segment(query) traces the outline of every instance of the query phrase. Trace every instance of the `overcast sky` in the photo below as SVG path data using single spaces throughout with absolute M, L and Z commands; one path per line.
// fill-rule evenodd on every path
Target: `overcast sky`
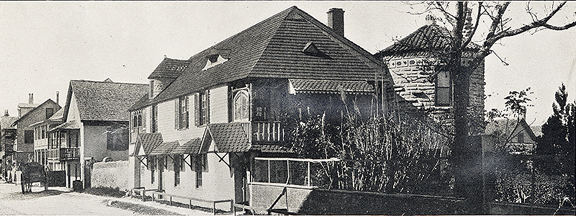
M 404 37 L 426 23 L 423 16 L 409 15 L 410 5 L 398 2 L 321 2 L 0 2 L 0 111 L 7 109 L 13 117 L 17 115 L 17 104 L 28 102 L 28 93 L 34 93 L 34 103 L 41 103 L 50 98 L 55 100 L 56 91 L 60 91 L 60 104 L 64 105 L 69 82 L 74 79 L 103 80 L 110 77 L 113 81 L 147 83 L 147 77 L 163 59 L 165 55 L 170 58 L 186 59 L 200 51 L 257 23 L 291 6 L 295 5 L 322 22 L 326 22 L 326 12 L 333 7 L 343 8 L 345 12 L 345 36 L 368 51 L 374 53 L 392 44 L 395 38 Z M 494 46 L 493 50 L 511 65 L 505 67 L 495 55 L 486 57 L 486 95 L 491 95 L 486 102 L 486 108 L 504 109 L 504 98 L 510 90 L 521 90 L 531 86 L 533 93 L 529 96 L 532 100 L 533 107 L 528 107 L 527 123 L 542 124 L 552 112 L 551 106 L 554 100 L 554 93 L 563 82 L 570 91 L 570 101 L 574 101 L 576 94 L 576 27 L 564 32 L 540 31 L 534 34 L 526 34 L 503 40 L 500 44 Z M 522 10 L 524 3 L 516 1 L 517 6 L 510 9 L 512 14 L 525 15 Z M 570 11 L 563 19 L 573 19 L 576 8 L 572 2 L 565 8 Z

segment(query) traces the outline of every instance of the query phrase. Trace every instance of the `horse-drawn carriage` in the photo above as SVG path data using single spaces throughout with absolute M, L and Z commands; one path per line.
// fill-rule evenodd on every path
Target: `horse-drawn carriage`
M 41 182 L 39 183 L 43 184 L 45 190 L 47 190 L 48 186 L 48 179 L 47 174 L 43 166 L 40 164 L 36 162 L 29 162 L 22 165 L 21 166 L 21 183 L 22 193 L 32 192 L 31 191 L 32 183 L 37 182 Z

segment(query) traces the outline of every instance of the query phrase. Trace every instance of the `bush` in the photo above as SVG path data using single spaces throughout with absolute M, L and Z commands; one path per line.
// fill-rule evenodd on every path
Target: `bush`
M 103 187 L 97 187 L 93 188 L 88 188 L 84 190 L 84 193 L 101 196 L 114 197 L 119 198 L 125 196 L 126 192 L 119 190 L 119 188 Z

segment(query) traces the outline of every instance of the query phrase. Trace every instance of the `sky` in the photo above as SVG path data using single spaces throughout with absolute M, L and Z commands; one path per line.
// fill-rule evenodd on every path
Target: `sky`
M 116 82 L 148 83 L 147 77 L 165 57 L 180 59 L 185 59 L 291 6 L 296 6 L 325 24 L 329 8 L 342 8 L 345 12 L 345 36 L 372 54 L 393 44 L 396 39 L 406 36 L 426 23 L 423 15 L 415 15 L 407 12 L 415 12 L 412 5 L 402 2 L 338 2 L 326 1 L 308 2 L 304 1 L 290 2 L 178 2 L 0 2 L 0 111 L 8 109 L 11 116 L 17 116 L 17 103 L 28 103 L 28 93 L 34 93 L 34 102 L 39 104 L 48 99 L 56 100 L 56 91 L 60 92 L 60 106 L 64 105 L 70 80 L 95 80 L 102 81 L 109 78 Z M 486 58 L 485 80 L 486 108 L 504 109 L 504 97 L 512 90 L 522 90 L 530 87 L 533 93 L 528 95 L 532 100 L 527 113 L 528 124 L 541 125 L 551 115 L 555 92 L 563 82 L 567 87 L 570 101 L 576 100 L 576 27 L 565 31 L 552 31 L 548 30 L 524 34 L 503 40 L 491 49 L 510 65 L 506 66 L 493 54 Z M 524 11 L 525 2 L 514 2 L 510 10 L 510 15 L 529 19 Z M 576 5 L 572 2 L 566 6 L 568 13 L 559 19 L 574 20 Z M 520 24 L 521 19 L 513 19 Z

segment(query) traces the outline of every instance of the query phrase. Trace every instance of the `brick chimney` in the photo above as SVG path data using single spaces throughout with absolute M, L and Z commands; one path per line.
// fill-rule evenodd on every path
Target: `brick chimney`
M 328 26 L 334 30 L 335 32 L 344 37 L 344 11 L 340 8 L 332 8 L 327 12 L 328 16 Z
M 33 93 L 29 93 L 29 104 L 33 104 Z
M 8 109 L 5 109 L 5 112 L 4 116 L 9 116 Z
M 56 91 L 56 102 L 59 106 L 59 91 Z

